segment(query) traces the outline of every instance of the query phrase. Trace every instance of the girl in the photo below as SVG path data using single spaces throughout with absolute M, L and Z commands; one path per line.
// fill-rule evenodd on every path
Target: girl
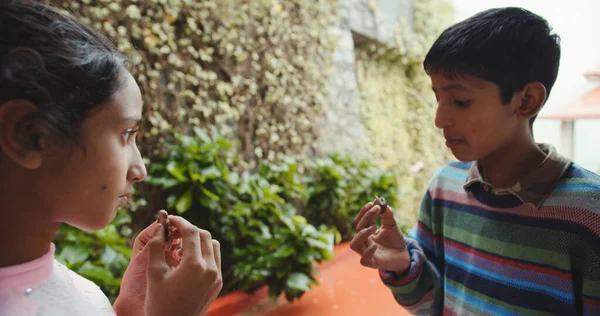
M 107 40 L 90 28 L 64 15 L 50 6 L 30 0 L 6 0 L 0 2 L 0 196 L 2 202 L 0 228 L 0 315 L 151 315 L 202 315 L 222 288 L 219 243 L 211 238 L 209 233 L 199 229 L 179 216 L 168 217 L 176 229 L 175 238 L 181 239 L 182 247 L 176 254 L 165 252 L 164 228 L 158 223 L 143 230 L 135 240 L 131 261 L 123 278 L 119 297 L 112 307 L 99 288 L 54 260 L 53 236 L 62 222 L 84 230 L 96 230 L 105 227 L 114 217 L 118 208 L 126 204 L 134 183 L 144 180 L 147 174 L 134 139 L 142 117 L 142 100 L 138 86 L 127 69 L 126 61 Z

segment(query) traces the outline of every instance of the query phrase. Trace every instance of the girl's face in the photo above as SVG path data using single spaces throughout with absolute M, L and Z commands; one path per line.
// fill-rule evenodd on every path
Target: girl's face
M 39 171 L 41 179 L 36 183 L 36 192 L 52 221 L 64 222 L 84 230 L 96 230 L 105 227 L 114 217 L 118 208 L 125 205 L 132 191 L 133 183 L 145 180 L 146 170 L 136 143 L 136 135 L 142 116 L 142 100 L 139 87 L 129 72 L 124 71 L 122 75 L 125 83 L 108 102 L 92 112 L 81 124 L 80 135 L 80 145 L 70 150 L 59 149 L 46 157 Z

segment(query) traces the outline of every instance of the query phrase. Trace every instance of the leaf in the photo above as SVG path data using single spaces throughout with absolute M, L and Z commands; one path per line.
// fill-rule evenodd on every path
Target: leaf
M 217 201 L 221 200 L 220 199 L 219 196 L 210 191 L 206 188 L 203 185 L 200 189 L 204 194 L 212 200 Z
M 125 211 L 121 209 L 119 209 L 115 217 L 111 223 L 113 225 L 118 226 L 122 226 L 120 225 L 131 223 L 131 216 Z
M 221 172 L 215 166 L 211 166 L 207 168 L 205 168 L 201 171 L 202 179 L 201 181 L 204 182 L 208 179 L 216 179 L 220 177 L 221 176 Z
M 171 160 L 167 165 L 167 171 L 174 177 L 178 180 L 182 182 L 186 182 L 188 180 L 186 176 L 184 174 L 184 167 L 183 167 L 175 161 Z
M 106 245 L 102 254 L 100 258 L 100 261 L 104 264 L 105 268 L 109 268 L 113 262 L 117 259 L 117 252 L 107 245 Z
M 192 204 L 192 189 L 190 188 L 187 192 L 180 196 L 175 203 L 175 207 L 179 215 L 189 210 Z
M 288 277 L 286 281 L 286 285 L 289 289 L 303 292 L 309 290 L 311 285 L 314 281 L 308 276 L 306 274 L 297 272 L 298 273 L 293 273 Z
M 197 127 L 194 127 L 193 129 L 194 133 L 202 142 L 207 143 L 211 143 L 212 141 L 212 140 L 208 134 L 202 129 Z
M 116 226 L 112 225 L 108 225 L 108 226 L 101 230 L 97 231 L 93 233 L 96 237 L 98 237 L 103 244 L 107 244 L 111 245 L 116 244 L 125 244 L 125 238 L 121 237 L 116 228 Z
M 284 245 L 277 250 L 271 255 L 275 257 L 285 258 L 289 257 L 295 254 L 296 252 L 296 250 L 292 247 L 288 245 Z
M 69 267 L 70 266 L 83 262 L 88 259 L 89 255 L 90 255 L 91 247 L 82 246 L 78 245 L 68 245 L 63 248 L 58 256 L 68 263 Z
M 77 273 L 78 273 L 85 277 L 96 280 L 101 282 L 106 281 L 111 282 L 114 278 L 111 272 L 106 269 L 96 266 L 89 262 L 85 262 L 78 270 L 77 268 Z
M 112 248 L 119 253 L 123 255 L 126 259 L 130 259 L 132 254 L 132 250 L 130 247 L 126 246 L 118 245 L 114 245 Z

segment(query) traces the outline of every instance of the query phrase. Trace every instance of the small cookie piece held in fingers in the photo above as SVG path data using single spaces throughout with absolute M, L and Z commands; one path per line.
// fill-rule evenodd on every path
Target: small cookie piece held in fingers
M 383 197 L 379 197 L 377 195 L 374 201 L 374 204 L 380 206 L 380 214 L 383 214 L 387 208 L 387 204 L 385 199 Z
M 173 240 L 173 227 L 169 220 L 168 215 L 168 213 L 164 210 L 160 210 L 158 214 L 158 216 L 157 220 L 164 228 L 165 232 L 166 248 L 169 249 Z

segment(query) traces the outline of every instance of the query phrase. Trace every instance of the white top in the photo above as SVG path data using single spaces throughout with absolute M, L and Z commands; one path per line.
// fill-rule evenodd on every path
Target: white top
M 0 316 L 66 316 L 77 315 L 94 316 L 98 315 L 105 316 L 112 316 L 116 315 L 108 299 L 97 285 L 70 270 L 54 258 L 55 247 L 52 243 L 49 250 L 44 256 L 29 262 L 10 267 L 0 268 Z

